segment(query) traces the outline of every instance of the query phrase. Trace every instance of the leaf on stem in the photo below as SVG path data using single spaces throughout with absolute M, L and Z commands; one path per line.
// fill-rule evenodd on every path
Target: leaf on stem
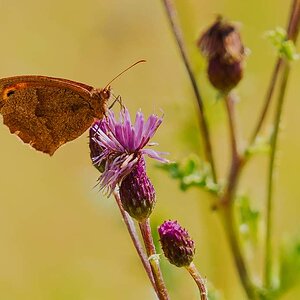
M 277 49 L 279 56 L 285 58 L 289 61 L 291 61 L 299 59 L 299 55 L 296 51 L 296 49 L 295 45 L 292 41 L 287 39 L 287 35 L 286 30 L 280 27 L 277 27 L 276 29 L 268 31 L 266 34 L 266 36 Z
M 191 187 L 196 187 L 203 188 L 211 193 L 216 194 L 220 191 L 220 187 L 215 183 L 214 183 L 212 178 L 211 169 L 208 163 L 204 162 L 198 157 L 195 155 L 191 155 L 180 162 L 173 162 L 166 164 L 158 165 L 159 168 L 165 171 L 173 178 L 178 180 L 180 184 L 180 190 L 185 191 Z

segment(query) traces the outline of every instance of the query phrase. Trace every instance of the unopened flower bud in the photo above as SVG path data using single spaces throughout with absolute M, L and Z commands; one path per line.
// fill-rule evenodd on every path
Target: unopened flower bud
M 214 24 L 204 32 L 198 40 L 197 45 L 204 56 L 206 56 L 208 60 L 208 77 L 212 85 L 222 93 L 227 93 L 238 84 L 242 78 L 244 65 L 245 51 L 240 35 L 236 26 L 226 21 L 220 17 L 218 17 Z
M 148 218 L 150 215 L 154 207 L 156 202 L 155 197 L 155 191 L 153 186 L 151 182 L 146 173 L 144 158 L 140 158 L 139 161 L 135 167 L 122 181 L 119 192 L 120 193 L 120 197 L 124 210 L 128 212 L 130 216 L 140 222 Z
M 193 260 L 194 255 L 195 251 L 194 241 L 190 237 L 187 231 L 178 224 L 177 221 L 173 221 L 169 220 L 164 222 L 158 229 L 159 234 L 160 238 L 160 242 L 165 256 L 166 256 L 170 263 L 175 265 L 178 267 L 189 266 Z
M 237 62 L 228 63 L 224 62 L 220 56 L 216 56 L 210 59 L 208 63 L 207 75 L 211 83 L 215 88 L 223 93 L 227 93 L 235 87 L 243 77 L 243 62 Z

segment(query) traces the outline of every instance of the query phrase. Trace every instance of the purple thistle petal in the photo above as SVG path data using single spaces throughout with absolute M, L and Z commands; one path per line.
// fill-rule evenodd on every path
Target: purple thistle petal
M 161 155 L 165 155 L 168 153 L 164 152 L 158 152 L 154 150 L 150 149 L 144 149 L 140 151 L 142 152 L 142 153 L 150 157 L 151 158 L 158 160 L 158 161 L 166 163 L 170 161 L 160 156 Z
M 110 192 L 134 169 L 139 159 L 146 155 L 159 161 L 163 162 L 167 162 L 167 160 L 161 157 L 161 153 L 148 149 L 143 149 L 147 144 L 152 145 L 149 141 L 155 133 L 162 122 L 162 118 L 152 114 L 146 122 L 142 111 L 137 111 L 134 124 L 131 121 L 130 114 L 126 108 L 120 111 L 118 121 L 117 119 L 112 111 L 108 112 L 106 117 L 99 121 L 99 124 L 92 127 L 95 133 L 91 137 L 91 142 L 98 144 L 101 149 L 99 152 L 95 152 L 95 154 L 92 158 L 93 164 L 105 166 L 104 170 L 99 179 L 101 189 Z

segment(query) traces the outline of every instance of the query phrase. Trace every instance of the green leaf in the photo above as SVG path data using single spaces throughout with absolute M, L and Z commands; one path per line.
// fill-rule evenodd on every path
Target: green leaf
M 296 49 L 295 45 L 293 41 L 287 39 L 287 35 L 286 31 L 282 28 L 279 27 L 274 30 L 271 30 L 266 33 L 266 36 L 277 49 L 280 56 L 285 58 L 290 61 L 299 59 L 299 55 L 296 51 Z
M 220 191 L 220 187 L 213 182 L 212 178 L 211 169 L 208 163 L 203 162 L 198 156 L 194 155 L 190 155 L 190 156 L 180 162 L 174 162 L 167 164 L 162 164 L 158 165 L 159 168 L 165 171 L 173 178 L 179 180 L 179 185 L 181 190 L 185 191 L 190 188 L 193 187 L 203 188 L 210 192 L 215 194 Z
M 241 234 L 245 239 L 251 241 L 254 245 L 257 241 L 258 229 L 258 223 L 260 215 L 259 211 L 251 207 L 249 197 L 246 195 L 239 195 L 236 200 L 236 204 L 238 209 L 238 215 L 239 227 Z
M 279 273 L 280 281 L 280 290 L 281 292 L 285 291 L 290 288 L 298 282 L 300 281 L 300 240 L 292 241 L 284 243 L 281 248 L 280 255 L 280 275 Z

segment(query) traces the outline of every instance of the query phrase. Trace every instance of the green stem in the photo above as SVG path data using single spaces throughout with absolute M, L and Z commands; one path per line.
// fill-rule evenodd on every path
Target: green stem
M 238 160 L 240 155 L 239 154 L 238 136 L 237 129 L 235 114 L 235 103 L 236 101 L 232 93 L 228 93 L 230 94 L 226 95 L 224 100 L 226 107 L 227 112 L 228 120 L 230 135 L 230 139 L 232 156 L 232 160 Z
M 275 88 L 283 60 L 280 56 L 277 61 L 272 74 L 271 79 L 267 92 L 265 99 L 264 105 L 256 126 L 251 137 L 250 142 L 250 146 L 254 144 L 257 137 L 261 129 L 266 117 L 268 111 L 270 107 L 271 100 L 274 93 Z M 290 39 L 295 43 L 298 35 L 299 27 L 298 21 L 299 15 L 300 6 L 299 4 L 299 0 L 294 0 L 291 7 L 290 14 L 287 27 L 287 35 L 288 39 Z
M 201 300 L 208 300 L 207 291 L 205 284 L 205 282 L 202 278 L 196 267 L 193 262 L 187 267 L 186 268 L 190 274 L 193 278 L 197 285 L 199 289 L 200 295 Z
M 117 191 L 114 191 L 113 194 L 117 204 L 119 208 L 125 224 L 129 233 L 135 248 L 140 258 L 144 268 L 152 285 L 154 289 L 158 296 L 158 291 L 152 273 L 150 264 L 141 244 L 137 234 L 135 226 L 132 219 L 128 214 L 123 208 L 121 202 L 119 194 Z
M 198 108 L 200 128 L 203 139 L 204 146 L 206 159 L 207 159 L 211 166 L 212 176 L 215 183 L 217 182 L 217 177 L 214 159 L 212 150 L 211 139 L 209 131 L 208 123 L 204 109 L 203 101 L 194 75 L 189 61 L 183 38 L 182 32 L 178 23 L 177 16 L 177 12 L 172 0 L 163 0 L 164 5 L 167 13 L 168 19 L 177 42 L 183 62 L 188 73 L 196 99 Z
M 268 289 L 272 287 L 272 256 L 273 258 L 272 249 L 272 223 L 273 203 L 272 203 L 274 188 L 274 162 L 275 160 L 278 141 L 278 137 L 281 118 L 283 108 L 284 98 L 286 90 L 287 83 L 290 71 L 290 66 L 288 62 L 284 62 L 282 80 L 281 82 L 274 122 L 274 130 L 271 137 L 271 150 L 269 163 L 268 176 L 267 206 L 266 209 L 266 243 L 265 248 L 265 285 Z
M 254 300 L 259 299 L 256 288 L 253 284 L 251 280 L 245 263 L 244 256 L 241 250 L 240 244 L 238 238 L 237 226 L 235 222 L 234 211 L 234 206 L 232 200 L 228 205 L 224 206 L 221 211 L 225 232 L 230 245 L 231 250 L 239 275 L 240 280 L 249 299 Z
M 290 65 L 288 61 L 283 61 L 283 67 L 282 76 L 280 85 L 278 98 L 276 107 L 274 121 L 274 130 L 271 137 L 271 150 L 269 162 L 268 175 L 268 188 L 267 193 L 266 216 L 266 233 L 265 254 L 264 277 L 264 281 L 265 287 L 270 289 L 272 286 L 272 263 L 273 259 L 272 246 L 272 238 L 273 222 L 272 218 L 273 208 L 274 176 L 274 161 L 275 163 L 280 124 L 286 90 L 287 82 L 289 77 L 290 71 Z M 295 44 L 296 43 L 298 36 L 300 24 L 300 0 L 293 0 L 291 11 L 287 34 L 287 38 L 292 40 Z
M 231 249 L 240 280 L 249 299 L 258 299 L 256 288 L 252 282 L 246 265 L 245 259 L 239 240 L 239 234 L 237 230 L 237 225 L 235 221 L 234 207 L 234 203 L 236 188 L 238 184 L 240 174 L 245 161 L 239 152 L 237 136 L 238 136 L 234 110 L 235 100 L 232 93 L 225 95 L 225 102 L 228 118 L 230 142 L 231 146 L 231 163 L 228 178 L 227 186 L 223 195 L 220 200 L 220 210 L 226 235 Z
M 156 253 L 156 251 L 151 232 L 150 222 L 149 218 L 144 221 L 140 222 L 139 223 L 139 224 L 141 232 L 150 264 L 152 272 L 158 291 L 158 295 L 160 300 L 169 300 L 169 298 L 167 290 L 164 282 L 159 263 L 159 259 Z
M 265 99 L 264 105 L 259 118 L 256 126 L 250 140 L 250 147 L 254 144 L 259 133 L 261 129 L 268 111 L 270 106 L 271 101 L 275 88 L 277 80 L 281 66 L 282 62 L 282 58 L 278 57 L 277 61 L 272 74 L 271 79 L 267 92 Z

